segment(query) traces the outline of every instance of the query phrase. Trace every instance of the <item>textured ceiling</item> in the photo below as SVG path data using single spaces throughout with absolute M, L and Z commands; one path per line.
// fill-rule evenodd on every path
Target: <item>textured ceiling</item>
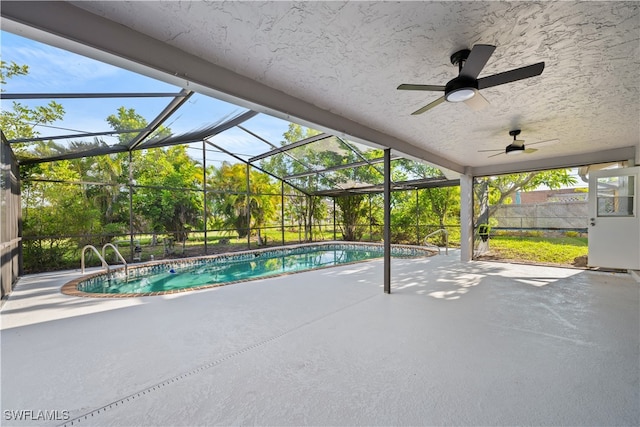
M 317 107 L 403 141 L 465 167 L 482 167 L 512 163 L 514 157 L 501 155 L 490 158 L 476 150 L 504 148 L 510 141 L 510 129 L 523 129 L 519 138 L 529 143 L 557 138 L 557 142 L 537 145 L 538 152 L 520 156 L 517 161 L 536 161 L 631 146 L 640 147 L 640 3 L 636 2 L 304 2 L 91 2 L 71 2 L 76 6 L 141 33 Z M 458 74 L 457 68 L 449 62 L 451 53 L 478 43 L 498 46 L 479 77 L 543 61 L 547 64 L 541 76 L 481 91 L 491 105 L 477 112 L 462 104 L 445 103 L 417 117 L 409 114 L 438 97 L 438 93 L 397 91 L 399 83 L 443 85 Z

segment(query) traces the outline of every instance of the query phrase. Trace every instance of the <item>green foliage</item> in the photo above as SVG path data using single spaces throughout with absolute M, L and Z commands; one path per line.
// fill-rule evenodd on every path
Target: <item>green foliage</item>
M 438 224 L 441 229 L 445 229 L 447 225 L 459 225 L 460 205 L 460 191 L 459 187 L 443 187 L 439 188 L 427 188 L 423 190 L 426 194 L 427 198 L 430 203 L 430 212 L 437 217 Z M 445 236 L 439 233 L 439 239 L 438 244 L 443 245 L 445 242 Z
M 459 188 L 434 188 L 427 190 L 420 190 L 418 194 L 419 210 L 416 206 L 415 192 L 393 192 L 391 202 L 392 242 L 415 243 L 418 235 L 417 224 L 437 224 L 441 228 L 459 223 Z M 262 167 L 278 176 L 285 176 L 309 172 L 368 160 L 379 159 L 383 156 L 383 150 L 359 150 L 357 146 L 337 138 L 326 138 L 321 145 L 311 144 L 298 147 L 286 153 L 274 155 L 261 163 Z M 337 217 L 342 236 L 346 240 L 360 240 L 367 231 L 375 232 L 376 238 L 380 238 L 383 219 L 382 196 L 373 194 L 371 204 L 367 195 L 356 194 L 336 197 Z M 382 184 L 384 177 L 379 165 L 367 165 L 354 168 L 336 169 L 329 173 L 320 173 L 298 179 L 296 185 L 311 192 L 327 188 L 349 187 L 353 181 L 368 184 Z M 404 159 L 392 161 L 391 170 L 392 180 L 399 181 L 442 176 L 438 169 L 423 164 Z M 309 196 L 295 198 L 287 207 L 287 215 L 299 218 L 300 223 L 305 225 L 305 235 L 311 235 L 311 230 L 307 230 L 313 222 L 309 206 L 314 206 Z M 295 142 L 318 133 L 291 123 L 283 144 Z
M 46 106 L 39 106 L 34 108 L 28 107 L 18 102 L 14 101 L 11 110 L 3 110 L 0 116 L 0 127 L 8 140 L 23 138 L 35 138 L 40 134 L 34 129 L 37 125 L 44 124 L 50 124 L 62 118 L 64 114 L 64 108 L 59 104 L 54 101 L 49 102 Z M 16 153 L 25 154 L 26 148 L 25 144 L 19 143 L 13 145 Z
M 308 171 L 308 164 L 317 162 L 316 153 L 312 150 L 309 145 L 305 145 L 284 153 L 274 155 L 262 161 L 260 165 L 262 169 L 272 173 L 277 176 L 284 176 Z M 314 136 L 320 134 L 320 132 L 309 128 L 304 128 L 297 124 L 290 123 L 288 129 L 283 135 L 284 139 L 280 144 L 283 146 Z M 317 184 L 314 180 L 307 180 L 306 184 L 313 186 Z
M 203 225 L 201 217 L 203 208 L 202 192 L 197 190 L 202 188 L 202 168 L 187 155 L 186 146 L 174 146 L 165 149 L 161 148 L 132 152 L 130 165 L 126 153 L 103 157 L 94 167 L 95 175 L 123 185 L 127 181 L 123 174 L 126 165 L 138 187 L 134 190 L 133 199 L 134 210 L 137 214 L 134 220 L 138 228 L 150 227 L 153 232 L 171 234 L 178 242 L 187 239 L 191 228 Z M 113 129 L 118 131 L 147 128 L 148 124 L 146 120 L 132 108 L 119 107 L 117 112 L 106 119 Z M 98 200 L 104 208 L 106 222 L 122 220 L 113 211 L 118 202 L 125 201 L 117 185 L 104 192 Z M 150 137 L 155 138 L 171 135 L 169 128 L 160 127 Z M 134 134 L 119 134 L 120 144 L 128 144 Z
M 132 108 L 127 109 L 126 107 L 122 106 L 118 108 L 116 115 L 115 113 L 107 117 L 106 120 L 114 130 L 119 131 L 142 129 L 146 128 L 148 124 L 145 118 L 139 114 Z M 154 131 L 151 137 L 155 138 L 169 136 L 171 133 L 170 129 L 163 126 L 161 126 Z M 128 144 L 134 134 L 126 133 L 119 134 L 120 143 L 124 145 Z
M 22 200 L 23 206 L 23 235 L 28 236 L 43 236 L 37 240 L 25 239 L 24 254 L 25 265 L 32 269 L 40 270 L 45 266 L 64 266 L 63 260 L 66 253 L 78 250 L 89 242 L 82 236 L 88 233 L 100 232 L 100 213 L 86 196 L 81 186 L 70 184 L 54 184 L 47 182 L 37 182 L 24 189 Z M 78 176 L 77 172 L 72 169 L 70 161 L 62 161 L 43 165 L 45 174 L 53 179 L 68 180 L 76 180 Z
M 476 223 L 486 223 L 489 217 L 491 217 L 498 205 L 507 203 L 512 195 L 517 191 L 526 191 L 533 190 L 541 186 L 545 186 L 551 189 L 556 189 L 566 186 L 572 185 L 577 182 L 575 178 L 569 174 L 569 169 L 557 169 L 544 171 L 512 174 L 490 177 L 477 178 L 474 185 L 475 199 L 474 211 L 478 214 Z
M 2 85 L 6 84 L 6 80 L 13 77 L 28 74 L 28 65 L 20 65 L 14 62 L 8 63 L 5 61 L 0 60 L 0 84 Z M 0 90 L 4 93 L 4 87 Z
M 202 171 L 201 166 L 197 164 L 187 155 L 186 146 L 174 146 L 164 149 L 159 148 L 148 150 L 139 157 L 139 162 L 136 166 L 134 176 L 138 186 L 133 195 L 134 211 L 144 216 L 138 220 L 141 224 L 146 221 L 154 232 L 171 234 L 178 242 L 187 239 L 191 227 L 202 226 L 203 197 L 201 192 L 202 184 Z
M 360 220 L 368 215 L 368 212 L 367 195 L 348 195 L 348 196 L 335 197 L 336 204 L 340 209 L 340 226 L 342 233 L 343 239 L 347 241 L 357 241 L 361 239 L 363 232 L 362 228 L 358 227 Z
M 311 144 L 301 146 L 282 154 L 275 155 L 261 164 L 263 168 L 279 176 L 286 176 L 360 162 L 364 159 L 375 159 L 382 156 L 382 150 L 369 150 L 363 151 L 341 139 L 334 137 L 325 139 L 321 145 Z M 383 182 L 383 175 L 375 166 L 366 165 L 362 167 L 339 169 L 329 173 L 319 173 L 301 178 L 296 184 L 304 190 L 310 193 L 326 188 L 335 188 L 354 181 L 375 184 Z M 336 198 L 336 204 L 339 208 L 338 215 L 340 219 L 342 235 L 345 240 L 359 240 L 364 232 L 361 225 L 369 215 L 368 195 L 350 195 Z M 288 210 L 304 225 L 306 238 L 313 239 L 313 224 L 326 216 L 326 206 L 318 197 L 307 195 L 303 198 L 294 198 Z M 315 130 L 307 129 L 291 123 L 289 129 L 284 135 L 283 145 L 311 137 L 319 133 Z
M 224 162 L 220 168 L 211 168 L 208 186 L 217 190 L 211 197 L 212 210 L 221 214 L 224 227 L 233 227 L 241 238 L 247 236 L 251 228 L 259 229 L 267 222 L 274 218 L 278 207 L 275 200 L 271 195 L 279 193 L 279 188 L 270 180 L 269 176 L 251 168 L 249 172 L 250 191 L 247 195 L 247 166 L 239 163 L 233 164 Z
M 11 109 L 3 109 L 0 113 L 0 128 L 8 140 L 24 138 L 33 138 L 39 135 L 35 127 L 44 124 L 50 124 L 60 119 L 64 116 L 64 109 L 61 104 L 51 101 L 46 106 L 29 107 L 14 101 Z M 4 61 L 0 61 L 0 82 L 2 86 L 1 91 L 4 92 L 4 87 L 7 79 L 17 76 L 28 74 L 28 65 L 19 65 L 14 62 L 8 63 Z M 13 150 L 18 154 L 28 156 L 27 147 L 25 144 L 17 143 L 12 145 Z
M 423 239 L 426 234 L 436 230 L 435 226 L 426 229 L 426 233 L 419 236 L 415 229 L 418 222 L 423 225 L 428 224 L 437 224 L 437 228 L 443 229 L 449 226 L 455 226 L 459 225 L 460 196 L 459 187 L 441 187 L 439 188 L 427 188 L 419 190 L 416 195 L 415 191 L 400 192 L 392 194 L 392 238 L 394 242 L 415 242 L 416 237 Z M 396 180 L 400 177 L 423 179 L 442 176 L 441 170 L 421 163 L 403 159 L 392 162 L 394 166 L 392 170 L 393 179 Z M 444 235 L 440 234 L 434 239 L 430 239 L 431 243 L 444 245 Z
M 416 209 L 416 198 L 415 191 L 405 191 L 401 192 L 393 192 L 391 195 L 391 222 L 393 226 L 391 230 L 391 240 L 395 243 L 411 243 L 415 241 L 417 235 L 416 226 L 419 220 L 424 224 L 426 220 L 425 209 L 419 215 Z
M 312 150 L 311 145 L 305 145 L 288 152 L 275 155 L 261 162 L 261 167 L 277 176 L 282 177 L 308 171 L 309 165 L 321 165 L 316 167 L 321 169 L 333 160 L 333 154 L 325 151 Z M 287 196 L 285 206 L 285 216 L 298 222 L 304 229 L 304 241 L 313 240 L 314 229 L 313 224 L 325 218 L 327 213 L 326 205 L 322 202 L 322 198 L 308 194 L 296 194 L 292 196 Z M 280 142 L 283 146 L 321 134 L 316 130 L 304 127 L 290 122 L 287 132 L 283 134 L 284 140 Z M 310 175 L 295 184 L 311 193 L 319 189 L 321 185 L 326 185 L 327 181 L 321 176 Z
M 68 186 L 61 189 L 53 189 L 51 185 L 44 184 L 34 185 L 28 184 L 22 186 L 23 222 L 23 236 L 36 235 L 49 236 L 39 240 L 25 240 L 23 256 L 27 265 L 58 265 L 63 258 L 63 254 L 75 248 L 80 242 L 74 239 L 52 237 L 72 233 L 79 228 L 95 226 L 95 212 L 76 186 Z M 14 101 L 11 109 L 4 109 L 0 114 L 0 128 L 8 140 L 37 137 L 38 133 L 34 128 L 40 124 L 50 124 L 64 116 L 63 106 L 53 101 L 46 105 L 31 108 Z M 43 176 L 47 169 L 60 179 L 75 177 L 68 162 L 49 166 L 37 165 L 20 168 L 21 181 L 31 177 Z M 0 61 L 0 80 L 2 93 L 8 78 L 28 74 L 28 66 Z M 12 145 L 13 150 L 21 157 L 34 156 L 27 151 L 29 147 L 25 144 L 17 143 Z M 37 143 L 35 149 L 46 145 L 48 143 Z M 72 223 L 68 218 L 75 218 Z
M 128 181 L 125 167 L 127 166 L 124 155 L 120 154 L 112 154 L 94 157 L 93 156 L 91 165 L 86 169 L 85 176 L 95 181 L 107 184 L 93 187 L 87 189 L 88 194 L 100 211 L 102 218 L 102 223 L 106 225 L 114 223 L 128 223 L 128 217 L 126 213 L 128 210 L 128 192 L 123 191 L 126 187 Z
M 23 180 L 24 236 L 41 236 L 38 240 L 25 240 L 27 257 L 33 266 L 60 265 L 79 255 L 79 251 L 86 243 L 105 243 L 114 237 L 128 233 L 130 226 L 129 201 L 133 206 L 132 218 L 134 231 L 153 234 L 170 234 L 178 241 L 184 241 L 192 231 L 204 228 L 203 171 L 201 166 L 188 156 L 186 146 L 114 154 L 20 167 Z M 246 188 L 246 167 L 242 164 L 223 164 L 220 168 L 209 167 L 207 211 L 211 214 L 210 225 L 234 229 L 242 239 L 251 230 L 269 234 L 269 239 L 281 239 L 281 230 L 269 229 L 273 221 L 287 219 L 300 227 L 287 232 L 287 239 L 333 238 L 333 229 L 327 230 L 321 224 L 328 214 L 331 203 L 325 198 L 311 194 L 324 189 L 350 186 L 354 182 L 381 185 L 383 178 L 380 165 L 368 165 L 301 177 L 292 183 L 303 192 L 288 187 L 283 208 L 281 204 L 281 187 L 266 174 L 250 169 L 250 189 Z M 381 158 L 382 150 L 365 149 L 333 136 L 320 144 L 308 144 L 271 157 L 260 164 L 264 169 L 279 177 Z M 413 241 L 417 224 L 436 223 L 443 227 L 456 222 L 456 191 L 447 188 L 418 192 L 420 209 L 416 210 L 414 192 L 394 192 L 392 214 L 394 241 Z M 366 232 L 371 238 L 380 239 L 382 226 L 382 196 L 357 194 L 338 198 L 335 202 L 340 232 L 345 240 L 360 240 Z M 51 123 L 64 117 L 63 105 L 52 102 L 45 106 L 30 108 L 15 102 L 12 109 L 0 113 L 0 124 L 8 139 L 38 137 L 36 125 Z M 59 155 L 70 150 L 83 151 L 104 146 L 105 142 L 97 138 L 92 141 L 75 141 L 65 145 L 49 141 L 12 146 L 20 150 L 19 157 Z M 133 109 L 122 106 L 105 120 L 117 132 L 148 128 L 146 120 Z M 392 164 L 392 180 L 401 180 L 438 175 L 439 170 L 407 161 L 399 161 Z M 317 135 L 318 131 L 291 123 L 283 137 L 282 146 Z M 28 73 L 28 67 L 2 62 L 0 69 L 1 81 Z M 120 145 L 128 145 L 135 133 L 123 133 L 118 136 Z M 160 138 L 171 134 L 170 129 L 160 127 L 149 137 Z M 58 180 L 62 183 L 41 182 L 40 180 Z

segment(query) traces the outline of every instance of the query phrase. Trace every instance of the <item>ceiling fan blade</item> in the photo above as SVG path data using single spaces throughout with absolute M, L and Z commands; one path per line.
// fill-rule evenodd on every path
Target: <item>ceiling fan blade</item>
M 401 84 L 396 88 L 399 90 L 405 90 L 428 91 L 443 91 L 445 90 L 445 86 L 435 85 L 430 85 L 410 84 Z
M 504 149 L 486 149 L 484 150 L 476 150 L 479 152 L 504 152 Z
M 477 91 L 476 91 L 475 95 L 471 98 L 463 102 L 472 109 L 476 111 L 478 111 L 488 106 L 489 102 Z
M 544 69 L 545 63 L 543 62 L 496 74 L 478 79 L 477 82 L 479 90 L 504 84 L 540 75 Z
M 530 143 L 526 144 L 529 146 L 530 145 L 546 143 L 555 142 L 559 141 L 559 139 L 550 139 L 552 140 L 539 141 L 539 142 Z
M 490 158 L 498 156 L 504 154 L 504 150 L 499 150 L 502 152 L 489 156 L 487 157 Z
M 486 64 L 496 48 L 495 46 L 478 44 L 479 45 L 474 45 L 459 74 L 461 76 L 477 79 L 478 76 Z
M 529 154 L 538 151 L 538 149 L 532 148 L 525 148 L 525 153 Z
M 412 115 L 416 115 L 421 114 L 445 101 L 444 95 L 434 101 L 419 109 L 412 113 Z

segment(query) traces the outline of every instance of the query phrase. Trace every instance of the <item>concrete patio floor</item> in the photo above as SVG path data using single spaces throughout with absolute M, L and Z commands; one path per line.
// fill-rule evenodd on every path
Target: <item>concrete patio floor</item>
M 382 260 L 173 295 L 119 299 L 100 299 L 63 296 L 58 289 L 81 273 L 73 271 L 23 277 L 1 310 L 1 425 L 181 426 L 220 425 L 640 425 L 640 286 L 630 275 L 569 269 L 486 262 L 460 263 L 458 254 L 420 259 L 392 260 L 392 295 L 382 293 Z

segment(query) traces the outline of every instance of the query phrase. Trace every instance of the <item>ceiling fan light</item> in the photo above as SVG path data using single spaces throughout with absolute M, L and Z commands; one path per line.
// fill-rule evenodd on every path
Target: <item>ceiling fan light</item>
M 445 98 L 448 102 L 462 102 L 470 99 L 476 94 L 476 89 L 468 87 L 461 87 L 463 88 L 456 89 L 446 93 Z
M 525 152 L 525 148 L 524 145 L 520 146 L 518 146 L 510 145 L 506 147 L 505 154 L 510 155 L 516 155 L 521 154 Z

